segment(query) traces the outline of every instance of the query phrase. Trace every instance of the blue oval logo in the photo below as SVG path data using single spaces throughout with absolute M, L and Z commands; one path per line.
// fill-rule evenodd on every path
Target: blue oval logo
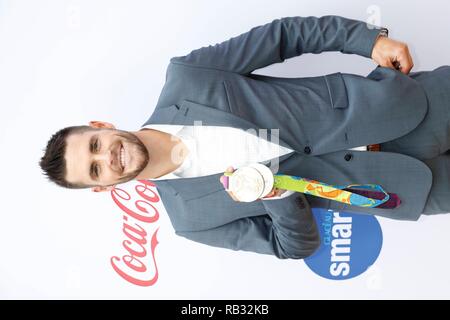
M 380 253 L 382 246 L 382 231 L 379 223 L 375 216 L 336 211 L 317 208 L 313 208 L 313 213 L 316 219 L 317 225 L 320 231 L 321 241 L 321 245 L 317 251 L 311 256 L 304 260 L 308 267 L 314 272 L 322 277 L 333 280 L 345 280 L 353 278 L 365 272 L 377 259 Z

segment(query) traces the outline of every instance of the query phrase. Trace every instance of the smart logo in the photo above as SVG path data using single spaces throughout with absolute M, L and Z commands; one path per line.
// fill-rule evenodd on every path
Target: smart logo
M 355 214 L 315 208 L 313 211 L 320 232 L 321 240 L 321 245 L 317 251 L 311 256 L 304 260 L 308 267 L 318 275 L 328 279 L 337 280 L 344 280 L 353 278 L 365 272 L 377 259 L 381 250 L 382 244 L 382 232 L 380 224 L 374 216 L 359 214 Z

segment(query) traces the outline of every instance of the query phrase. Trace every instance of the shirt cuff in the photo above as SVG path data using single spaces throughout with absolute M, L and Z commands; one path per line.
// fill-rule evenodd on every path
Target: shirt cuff
M 261 200 L 278 200 L 289 196 L 293 194 L 294 193 L 296 192 L 294 191 L 288 190 L 286 191 L 282 194 L 279 196 L 277 196 L 269 198 L 264 198 Z

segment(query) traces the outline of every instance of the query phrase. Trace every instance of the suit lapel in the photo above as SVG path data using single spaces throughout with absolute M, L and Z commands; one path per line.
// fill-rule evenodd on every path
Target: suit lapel
M 176 105 L 172 105 L 168 107 L 161 107 L 156 109 L 146 124 L 165 124 L 188 125 L 194 125 L 196 120 L 200 126 L 200 120 L 202 125 L 230 126 L 244 129 L 245 130 L 249 128 L 256 128 L 256 125 L 231 113 L 186 100 L 183 100 L 180 106 Z
M 221 126 L 239 128 L 245 130 L 253 129 L 255 133 L 262 128 L 251 122 L 232 113 L 223 111 L 218 109 L 193 102 L 184 99 L 179 108 L 177 105 L 172 105 L 168 107 L 161 108 L 157 108 L 149 119 L 144 125 L 151 124 L 163 124 L 186 125 L 198 125 Z M 293 148 L 289 145 L 279 137 L 279 143 L 284 147 Z M 268 140 L 264 135 L 260 135 L 261 138 Z

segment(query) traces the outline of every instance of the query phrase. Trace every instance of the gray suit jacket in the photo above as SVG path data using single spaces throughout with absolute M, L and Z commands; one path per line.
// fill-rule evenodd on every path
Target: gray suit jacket
M 403 202 L 396 210 L 362 209 L 297 193 L 283 199 L 248 203 L 234 202 L 224 190 L 219 180 L 220 174 L 198 177 L 154 181 L 177 234 L 192 240 L 214 246 L 274 255 L 280 258 L 303 258 L 313 253 L 320 243 L 317 229 L 310 207 L 320 207 L 373 214 L 400 220 L 417 220 L 423 210 L 432 182 L 431 172 L 425 164 L 413 158 L 399 154 L 347 151 L 353 147 L 384 142 L 403 136 L 415 128 L 424 118 L 428 107 L 425 92 L 418 81 L 395 70 L 378 67 L 367 77 L 339 73 L 307 78 L 279 78 L 251 74 L 254 70 L 305 53 L 319 53 L 325 51 L 337 51 L 369 57 L 380 30 L 363 22 L 332 16 L 321 17 L 290 17 L 278 19 L 222 43 L 197 49 L 185 56 L 171 58 L 167 71 L 166 81 L 154 112 L 144 124 L 168 124 L 193 125 L 195 121 L 202 121 L 203 125 L 228 126 L 245 129 L 279 129 L 280 143 L 296 151 L 280 159 L 279 172 L 316 179 L 332 184 L 373 183 L 382 185 L 386 190 L 399 194 Z

